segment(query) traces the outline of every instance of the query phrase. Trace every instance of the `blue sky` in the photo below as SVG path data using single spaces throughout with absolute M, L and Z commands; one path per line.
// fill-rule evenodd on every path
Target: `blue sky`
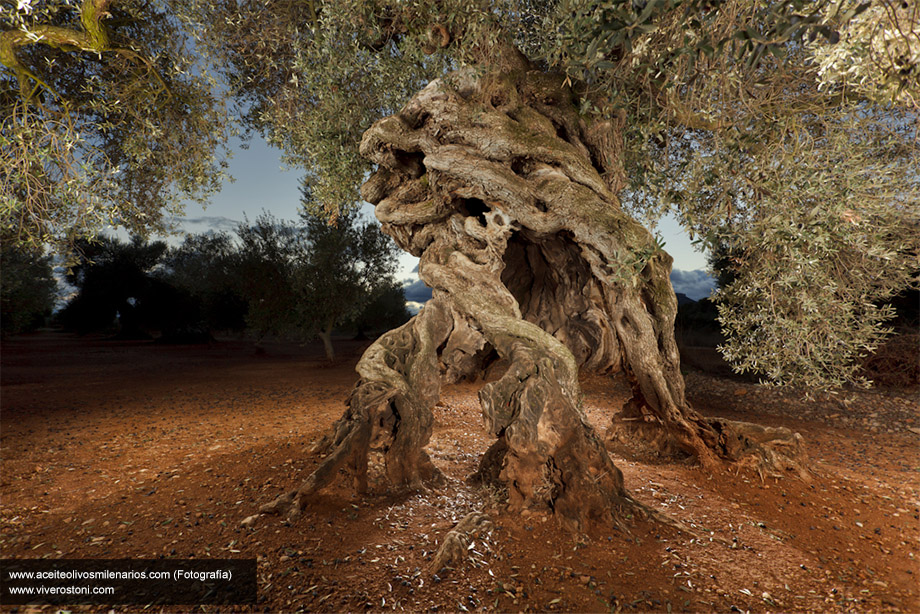
M 223 189 L 213 197 L 205 209 L 196 204 L 188 204 L 181 226 L 186 232 L 197 233 L 212 230 L 232 231 L 246 216 L 252 220 L 265 210 L 280 219 L 292 220 L 297 218 L 300 206 L 300 172 L 296 169 L 282 169 L 278 151 L 270 147 L 256 135 L 247 149 L 238 148 L 230 162 L 229 172 L 235 178 L 235 182 L 225 182 Z M 692 245 L 689 238 L 674 218 L 664 218 L 657 229 L 665 242 L 665 248 L 674 258 L 672 280 L 675 290 L 697 300 L 708 295 L 714 285 L 706 272 L 706 257 Z M 413 271 L 418 261 L 406 253 L 400 260 L 399 278 L 411 283 L 419 280 Z M 372 216 L 372 206 L 365 205 L 366 214 Z

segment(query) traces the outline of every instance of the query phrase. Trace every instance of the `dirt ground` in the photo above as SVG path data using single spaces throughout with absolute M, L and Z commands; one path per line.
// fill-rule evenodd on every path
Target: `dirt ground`
M 4 557 L 35 558 L 258 558 L 259 612 L 404 611 L 878 612 L 920 612 L 920 398 L 917 389 L 853 392 L 807 400 L 798 392 L 763 389 L 749 382 L 690 371 L 686 376 L 691 402 L 701 413 L 794 428 L 805 437 L 814 468 L 812 480 L 762 478 L 744 473 L 713 474 L 683 463 L 614 456 L 634 497 L 695 529 L 695 536 L 636 518 L 627 532 L 601 527 L 584 536 L 566 532 L 545 516 L 508 514 L 496 493 L 473 489 L 465 481 L 489 443 L 481 426 L 475 383 L 445 387 L 429 452 L 448 478 L 447 485 L 432 492 L 393 494 L 383 491 L 380 466 L 372 464 L 371 495 L 356 499 L 345 479 L 319 494 L 293 526 L 278 518 L 264 518 L 249 530 L 239 522 L 305 477 L 319 462 L 308 450 L 338 416 L 356 376 L 352 368 L 364 345 L 340 340 L 341 359 L 329 367 L 317 346 L 271 345 L 260 355 L 246 342 L 226 341 L 206 346 L 166 346 L 43 333 L 3 341 L 0 427 L 0 553 Z M 426 569 L 446 532 L 467 512 L 484 509 L 493 519 L 494 531 L 470 544 L 470 560 L 440 575 Z M 600 431 L 626 398 L 622 380 L 588 375 L 583 378 L 584 408 Z

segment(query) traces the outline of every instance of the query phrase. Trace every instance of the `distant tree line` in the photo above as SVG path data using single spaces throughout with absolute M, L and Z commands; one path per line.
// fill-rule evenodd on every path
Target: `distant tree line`
M 169 248 L 165 242 L 123 241 L 107 237 L 78 243 L 75 253 L 77 261 L 66 278 L 78 290 L 58 315 L 58 322 L 69 330 L 81 333 L 113 331 L 122 338 L 158 338 L 166 342 L 191 342 L 208 340 L 214 332 L 252 334 L 260 341 L 267 336 L 295 339 L 321 338 L 328 357 L 335 357 L 330 335 L 334 328 L 349 329 L 361 337 L 399 325 L 408 320 L 403 289 L 394 277 L 397 249 L 375 224 L 361 221 L 355 212 L 342 215 L 335 226 L 308 214 L 298 224 L 263 215 L 239 225 L 233 235 L 225 232 L 188 235 L 179 247 Z M 57 298 L 51 258 L 38 249 L 3 240 L 0 261 L 0 323 L 4 334 L 26 332 L 49 322 Z M 891 326 L 896 335 L 863 361 L 864 372 L 876 382 L 914 384 L 920 380 L 916 332 L 920 323 L 920 299 L 916 290 L 905 291 L 884 306 L 895 314 Z M 716 302 L 706 299 L 681 302 L 675 324 L 677 337 L 682 346 L 716 347 L 725 341 Z M 721 290 L 732 285 L 739 256 L 723 245 L 709 256 L 709 268 Z
M 402 288 L 394 277 L 398 250 L 373 222 L 361 220 L 356 212 L 340 216 L 335 225 L 307 215 L 297 223 L 278 220 L 266 214 L 239 225 L 234 235 L 223 233 L 188 235 L 180 246 L 171 248 L 163 241 L 148 242 L 136 237 L 127 242 L 108 237 L 78 242 L 66 280 L 77 290 L 58 315 L 61 326 L 78 333 L 113 332 L 122 338 L 156 338 L 166 342 L 196 342 L 210 339 L 214 332 L 250 333 L 260 341 L 269 336 L 304 340 L 319 336 L 329 358 L 335 357 L 331 337 L 334 328 L 347 328 L 363 335 L 395 327 L 409 319 Z M 22 332 L 45 322 L 53 306 L 55 285 L 49 258 L 27 250 L 3 249 L 3 332 Z

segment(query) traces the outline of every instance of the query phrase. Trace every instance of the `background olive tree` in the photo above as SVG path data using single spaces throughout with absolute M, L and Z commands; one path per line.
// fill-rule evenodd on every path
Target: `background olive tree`
M 305 214 L 299 222 L 279 220 L 267 213 L 237 226 L 239 245 L 233 252 L 210 259 L 205 263 L 215 273 L 212 279 L 220 280 L 224 266 L 232 267 L 227 273 L 233 280 L 239 296 L 246 304 L 245 318 L 247 326 L 261 339 L 270 334 L 281 337 L 307 339 L 318 336 L 323 342 L 327 358 L 333 360 L 332 332 L 338 326 L 363 322 L 365 328 L 394 326 L 402 323 L 404 310 L 381 310 L 372 317 L 365 312 L 373 302 L 386 307 L 385 297 L 401 301 L 404 309 L 405 297 L 394 277 L 398 249 L 391 239 L 382 233 L 376 223 L 361 219 L 357 211 L 344 212 L 332 225 L 327 219 Z M 219 254 L 225 249 L 225 239 L 215 238 L 186 246 L 187 250 L 205 246 Z M 196 261 L 185 257 L 184 263 Z M 185 269 L 183 275 L 195 274 Z
M 305 244 L 300 254 L 294 283 L 297 294 L 296 304 L 306 322 L 310 322 L 319 338 L 323 341 L 327 359 L 335 358 L 331 335 L 335 326 L 364 318 L 365 327 L 376 325 L 367 313 L 367 309 L 375 302 L 381 307 L 386 307 L 385 297 L 401 297 L 403 310 L 382 310 L 376 314 L 377 325 L 383 324 L 386 328 L 403 323 L 405 311 L 405 297 L 394 278 L 399 250 L 393 240 L 381 232 L 378 224 L 361 219 L 357 211 L 347 211 L 338 216 L 334 224 L 314 215 L 306 214 L 303 219 Z
M 308 324 L 300 315 L 296 301 L 295 281 L 297 262 L 303 238 L 301 230 L 289 222 L 278 219 L 264 212 L 253 222 L 246 221 L 238 225 L 236 233 L 240 243 L 237 261 L 237 282 L 247 306 L 246 317 L 247 327 L 254 332 L 259 342 L 268 335 L 295 337 L 302 335 L 304 326 Z
M 245 331 L 248 305 L 243 293 L 240 277 L 241 273 L 239 245 L 229 233 L 188 234 L 180 245 L 169 250 L 164 259 L 164 278 L 173 285 L 189 293 L 200 306 L 202 317 L 209 330 L 215 333 L 224 332 L 241 334 Z
M 78 243 L 66 280 L 77 289 L 58 317 L 64 327 L 81 333 L 102 332 L 129 338 L 157 338 L 163 341 L 208 341 L 214 333 L 250 333 L 260 343 L 268 334 L 280 339 L 305 340 L 320 336 L 329 359 L 335 358 L 330 335 L 334 328 L 343 326 L 365 331 L 380 331 L 406 322 L 405 295 L 393 275 L 396 247 L 372 222 L 360 220 L 356 213 L 348 213 L 334 227 L 317 218 L 308 218 L 300 224 L 263 214 L 253 221 L 240 224 L 235 237 L 227 233 L 188 235 L 181 245 L 171 249 L 162 241 L 148 242 L 136 236 L 127 242 L 106 236 Z M 5 325 L 21 327 L 50 311 L 56 284 L 50 273 L 50 259 L 19 248 L 4 248 L 3 275 Z
M 163 266 L 168 247 L 164 241 L 149 242 L 139 237 L 126 241 L 102 235 L 91 241 L 79 241 L 74 248 L 73 265 L 68 269 L 67 282 L 78 289 L 58 315 L 58 319 L 66 328 L 82 334 L 94 332 L 110 333 L 125 339 L 159 339 L 163 341 L 201 341 L 207 338 L 199 304 L 190 293 L 170 283 L 164 275 Z

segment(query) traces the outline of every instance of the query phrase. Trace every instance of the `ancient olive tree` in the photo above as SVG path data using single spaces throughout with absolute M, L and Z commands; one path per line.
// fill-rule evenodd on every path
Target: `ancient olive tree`
M 184 199 L 204 196 L 218 185 L 223 145 L 228 134 L 223 102 L 212 90 L 212 80 L 200 68 L 175 15 L 164 2 L 127 0 L 22 0 L 0 4 L 0 222 L 5 238 L 27 244 L 57 244 L 65 250 L 81 237 L 90 237 L 109 224 L 121 225 L 136 234 L 165 228 L 169 214 L 179 212 Z
M 578 369 L 626 372 L 634 396 L 612 421 L 609 436 L 695 457 L 706 466 L 739 461 L 769 472 L 802 468 L 801 439 L 792 432 L 701 417 L 687 402 L 673 331 L 676 303 L 668 278 L 670 259 L 644 225 L 670 209 L 706 244 L 722 244 L 740 255 L 735 281 L 721 292 L 728 358 L 781 384 L 832 385 L 853 380 L 850 364 L 882 335 L 886 309 L 872 307 L 911 282 L 920 238 L 917 118 L 920 26 L 916 4 L 888 1 L 750 2 L 746 0 L 544 1 L 489 0 L 428 2 L 196 0 L 175 8 L 199 36 L 198 48 L 211 56 L 239 101 L 245 126 L 260 131 L 308 172 L 315 201 L 332 218 L 361 192 L 397 244 L 420 258 L 420 274 L 435 294 L 418 316 L 374 343 L 357 366 L 360 377 L 343 416 L 319 447 L 326 453 L 321 466 L 298 487 L 262 509 L 296 516 L 311 495 L 348 469 L 358 491 L 366 490 L 369 454 L 382 452 L 390 485 L 415 489 L 440 476 L 425 450 L 441 382 L 485 374 L 480 396 L 485 425 L 494 440 L 476 475 L 506 488 L 512 507 L 547 509 L 572 526 L 616 518 L 623 506 L 633 506 L 619 472 L 579 406 Z
M 698 458 L 707 467 L 734 460 L 769 471 L 802 470 L 801 438 L 790 431 L 704 418 L 687 403 L 673 331 L 676 303 L 668 278 L 671 261 L 641 222 L 672 209 L 706 244 L 725 244 L 756 257 L 739 264 L 736 282 L 721 292 L 729 358 L 778 382 L 833 386 L 853 379 L 849 364 L 880 337 L 886 310 L 871 305 L 908 284 L 917 253 L 917 10 L 886 1 L 874 9 L 857 3 L 565 2 L 392 3 L 356 1 L 345 3 L 269 4 L 271 16 L 257 34 L 235 31 L 232 24 L 259 22 L 263 4 L 217 3 L 221 37 L 212 43 L 232 81 L 246 85 L 260 122 L 254 125 L 315 173 L 314 192 L 331 216 L 371 162 L 372 173 L 360 192 L 401 247 L 420 258 L 420 274 L 435 296 L 414 320 L 384 336 L 365 353 L 347 411 L 319 447 L 325 462 L 300 486 L 262 509 L 297 515 L 309 496 L 347 468 L 359 492 L 367 488 L 368 455 L 381 450 L 392 486 L 416 488 L 440 475 L 425 452 L 441 382 L 486 374 L 480 397 L 485 425 L 494 439 L 477 476 L 506 486 L 512 507 L 548 509 L 572 525 L 616 516 L 618 508 L 631 504 L 619 471 L 579 407 L 578 369 L 626 372 L 634 397 L 613 420 L 608 436 Z M 842 70 L 835 44 L 863 62 L 857 71 Z M 863 44 L 873 27 L 889 36 L 881 47 Z

